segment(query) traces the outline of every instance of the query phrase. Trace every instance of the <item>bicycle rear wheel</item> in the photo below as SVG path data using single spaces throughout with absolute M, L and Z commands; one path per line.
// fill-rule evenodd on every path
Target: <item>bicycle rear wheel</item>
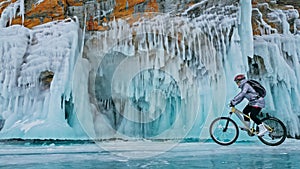
M 269 132 L 263 136 L 259 137 L 258 137 L 261 142 L 267 145 L 271 146 L 275 146 L 279 145 L 284 142 L 287 136 L 287 131 L 285 126 L 282 121 L 274 117 L 269 117 L 262 119 L 262 120 Z
M 231 119 L 227 117 L 217 117 L 211 124 L 209 130 L 211 138 L 217 143 L 221 145 L 229 145 L 233 143 L 237 140 L 239 134 L 239 130 L 237 124 Z

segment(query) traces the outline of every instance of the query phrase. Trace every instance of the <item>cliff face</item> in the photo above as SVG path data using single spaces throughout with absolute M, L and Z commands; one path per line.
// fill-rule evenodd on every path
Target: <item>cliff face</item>
M 82 112 L 78 117 L 83 117 L 84 124 L 97 135 L 106 138 L 115 137 L 115 130 L 127 136 L 142 137 L 156 136 L 173 126 L 179 137 L 186 135 L 185 130 L 193 126 L 195 120 L 199 126 L 205 123 L 202 117 L 206 116 L 211 109 L 211 105 L 220 105 L 225 100 L 224 83 L 228 91 L 235 91 L 236 87 L 224 79 L 239 72 L 249 71 L 251 76 L 268 79 L 263 81 L 270 94 L 266 102 L 269 110 L 278 112 L 275 116 L 285 121 L 289 126 L 291 136 L 300 136 L 300 124 L 298 120 L 300 80 L 300 71 L 297 47 L 299 42 L 298 38 L 300 33 L 299 4 L 294 2 L 269 0 L 252 0 L 252 29 L 250 23 L 251 5 L 249 0 L 173 0 L 96 0 L 92 1 L 78 0 L 0 0 L 0 28 L 16 24 L 23 24 L 26 28 L 18 26 L 1 29 L 3 48 L 1 56 L 5 62 L 1 77 L 9 76 L 14 68 L 13 76 L 18 80 L 11 78 L 0 83 L 5 89 L 11 86 L 21 90 L 15 98 L 6 91 L 2 108 L 9 114 L 19 108 L 10 103 L 17 101 L 22 109 L 30 104 L 36 110 L 26 109 L 29 113 L 45 112 L 37 115 L 47 120 L 52 118 L 64 124 L 66 118 L 71 127 L 76 128 L 75 113 Z M 168 97 L 154 96 L 147 95 L 148 99 L 139 93 L 151 93 L 148 89 L 157 89 L 153 87 L 143 87 L 139 82 L 144 84 L 158 84 L 165 79 L 169 82 L 158 86 L 169 86 L 170 78 L 167 72 L 158 82 L 152 72 L 145 74 L 144 68 L 162 68 L 178 79 L 184 101 L 175 99 L 182 97 L 176 92 Z M 144 109 L 159 113 L 166 108 L 155 102 L 159 97 L 163 101 L 172 100 L 168 106 L 169 116 L 162 116 L 169 121 L 159 119 L 149 124 L 134 118 L 139 116 L 133 111 L 127 111 L 127 103 L 140 111 Z M 41 104 L 35 101 L 36 97 L 35 93 L 27 95 L 28 88 L 44 92 L 50 96 Z M 182 117 L 175 127 L 173 113 L 182 108 L 191 114 L 181 113 Z M 82 29 L 85 25 L 87 29 L 84 46 L 81 46 L 81 31 L 77 23 L 78 20 Z M 194 117 L 198 111 L 198 106 L 189 106 L 188 103 L 201 106 L 201 116 Z M 72 24 L 58 22 L 44 23 L 74 17 L 76 22 L 71 19 L 63 20 Z M 256 35 L 269 35 L 269 36 L 254 36 L 254 47 L 251 46 L 252 31 Z M 166 127 L 158 130 L 152 130 L 152 125 Z M 138 77 L 152 77 L 154 83 Z M 75 60 L 83 47 L 82 58 Z M 71 80 L 75 82 L 74 89 L 70 90 Z M 50 68 L 43 67 L 44 59 Z M 200 86 L 194 81 L 195 77 L 200 81 Z M 107 92 L 109 88 L 113 88 L 115 93 Z M 127 121 L 123 114 L 133 118 Z M 7 36 L 5 30 L 10 30 L 11 35 Z M 13 32 L 19 28 L 25 32 Z M 173 138 L 172 134 L 161 138 Z M 130 94 L 123 89 L 132 89 Z M 151 101 L 156 106 L 149 108 Z M 162 93 L 173 93 L 164 89 Z M 16 50 L 19 44 L 23 50 Z M 21 119 L 27 122 L 26 115 Z M 166 13 L 171 15 L 161 15 L 157 13 Z M 254 54 L 253 59 L 246 57 Z M 116 78 L 118 83 L 111 84 Z M 118 21 L 114 19 L 128 17 Z M 150 17 L 139 17 L 143 14 Z M 200 131 L 193 131 L 192 134 L 196 134 Z M 23 103 L 23 95 L 27 97 Z M 151 115 L 150 121 L 156 117 Z M 182 123 L 189 127 L 183 128 Z M 132 83 L 126 83 L 132 78 Z M 106 124 L 102 119 L 108 119 Z M 19 119 L 12 117 L 15 122 Z M 46 105 L 45 109 L 39 105 Z M 283 33 L 283 36 L 274 33 Z M 24 92 L 19 87 L 24 87 Z M 197 93 L 200 88 L 202 93 Z M 245 19 L 239 20 L 239 16 Z M 210 102 L 208 98 L 214 98 Z
M 107 30 L 106 23 L 115 18 L 125 17 L 134 14 L 148 12 L 153 12 L 172 13 L 176 15 L 180 14 L 183 10 L 196 3 L 201 1 L 188 0 L 183 3 L 173 0 L 112 0 L 96 0 L 92 1 L 84 0 L 45 0 L 41 1 L 35 0 L 25 0 L 24 21 L 22 21 L 22 17 L 20 14 L 7 23 L 7 26 L 14 24 L 22 24 L 26 27 L 31 28 L 38 25 L 52 21 L 64 19 L 70 17 L 77 16 L 82 26 L 84 25 L 84 20 L 86 20 L 87 30 L 93 31 L 98 30 Z M 275 1 L 269 0 L 252 0 L 253 9 L 252 14 L 253 17 L 252 22 L 254 35 L 260 35 L 278 32 L 279 33 L 283 33 L 284 29 L 282 25 L 283 20 L 285 17 L 290 26 L 290 32 L 294 33 L 300 30 L 299 12 L 300 10 L 300 2 L 292 0 L 279 0 Z M 8 1 L 6 0 L 0 0 L 0 14 L 8 7 L 11 6 L 15 3 L 22 2 L 17 0 Z M 205 2 L 206 6 L 215 5 L 217 6 L 221 3 L 238 3 L 238 1 L 230 0 L 225 1 L 212 0 Z M 280 9 L 284 12 L 282 14 L 278 13 L 276 9 Z M 193 11 L 197 14 L 202 12 L 201 11 Z M 85 10 L 86 8 L 86 19 L 84 16 Z
M 42 1 L 32 0 L 26 0 L 24 6 L 25 10 L 24 15 L 24 21 L 23 25 L 26 27 L 30 28 L 41 24 L 46 23 L 51 21 L 64 19 L 68 17 L 68 8 L 71 6 L 83 6 L 83 4 L 82 0 L 46 0 Z M 15 0 L 10 1 L 4 0 L 0 0 L 0 13 L 1 13 L 7 8 L 12 6 L 16 6 L 19 1 L 21 4 L 21 1 Z M 17 13 L 18 16 L 12 18 L 12 23 L 9 24 L 22 24 L 22 17 L 21 15 Z M 20 9 L 17 11 L 20 12 Z
M 252 16 L 252 20 L 253 34 L 256 35 L 268 34 L 277 33 L 283 34 L 287 32 L 296 33 L 300 30 L 300 22 L 299 18 L 300 6 L 300 1 L 286 0 L 273 1 L 269 0 L 254 0 L 252 4 L 253 6 Z M 284 25 L 289 25 L 289 28 L 284 28 Z
M 85 6 L 87 10 L 87 24 L 89 30 L 103 30 L 102 24 L 108 20 L 112 18 L 117 18 L 126 16 L 132 14 L 136 12 L 159 12 L 158 3 L 154 0 L 155 1 L 146 2 L 146 0 L 133 0 L 129 1 L 125 0 L 94 0 L 96 1 L 80 0 L 29 0 L 25 2 L 25 9 L 24 22 L 22 23 L 22 16 L 19 15 L 11 19 L 13 21 L 6 26 L 13 24 L 23 24 L 26 27 L 31 28 L 38 25 L 52 21 L 59 20 L 67 18 L 71 16 L 77 16 L 82 23 L 84 19 L 84 10 Z M 11 6 L 15 6 L 20 1 L 16 0 L 9 1 L 5 0 L 0 0 L 0 14 L 7 8 Z

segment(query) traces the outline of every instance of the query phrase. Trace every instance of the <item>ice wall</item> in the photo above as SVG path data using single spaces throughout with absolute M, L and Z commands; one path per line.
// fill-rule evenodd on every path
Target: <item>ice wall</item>
M 264 22 L 265 27 L 262 31 L 262 36 L 253 36 L 251 32 L 251 0 L 242 0 L 238 3 L 213 6 L 207 6 L 208 1 L 204 0 L 179 13 L 149 13 L 137 14 L 109 22 L 107 31 L 89 32 L 84 36 L 86 40 L 82 43 L 77 18 L 58 22 L 53 22 L 30 29 L 17 25 L 1 29 L 0 34 L 0 115 L 5 121 L 3 128 L 0 132 L 0 138 L 44 138 L 75 139 L 86 138 L 85 133 L 96 139 L 156 139 L 209 138 L 207 131 L 211 120 L 227 112 L 226 103 L 239 91 L 232 79 L 238 73 L 243 73 L 262 82 L 268 91 L 266 99 L 267 104 L 266 111 L 282 119 L 289 128 L 289 133 L 293 136 L 299 135 L 299 73 L 299 36 L 297 31 L 291 32 L 287 29 L 291 26 L 284 20 L 291 15 L 297 15 L 296 11 L 290 12 L 274 11 L 273 15 L 280 19 L 285 33 L 279 34 Z M 10 6 L 0 20 L 2 27 L 7 25 L 23 1 L 16 1 L 15 6 Z M 299 20 L 295 20 L 294 28 L 300 27 Z
M 229 5 L 225 8 L 219 7 L 211 7 L 195 18 L 193 12 L 206 5 L 204 1 L 192 6 L 184 12 L 182 17 L 169 14 L 154 13 L 138 14 L 125 18 L 112 21 L 108 26 L 109 30 L 101 32 L 92 32 L 87 38 L 83 57 L 90 62 L 89 83 L 89 95 L 85 95 L 81 90 L 74 89 L 74 99 L 86 103 L 76 106 L 79 117 L 86 117 L 87 111 L 91 112 L 89 117 L 80 121 L 91 136 L 101 139 L 119 138 L 176 139 L 181 139 L 185 137 L 199 138 L 200 137 L 207 138 L 207 128 L 212 119 L 222 114 L 226 103 L 234 94 L 237 90 L 232 81 L 234 74 L 247 71 L 247 65 L 242 53 L 240 33 L 246 28 L 239 26 L 239 4 Z M 251 34 L 244 33 L 245 38 L 252 38 Z M 250 21 L 250 16 L 241 14 Z M 83 68 L 78 64 L 78 72 Z M 93 119 L 93 123 L 87 123 L 89 119 Z M 249 0 L 242 3 L 250 3 Z M 91 100 L 88 104 L 86 100 Z M 249 54 L 251 51 L 244 54 Z
M 74 138 L 79 136 L 77 132 L 78 128 L 73 124 L 72 117 L 75 118 L 72 106 L 72 94 L 71 90 L 74 65 L 78 56 L 81 44 L 79 40 L 80 30 L 76 18 L 57 22 L 53 22 L 36 27 L 31 30 L 20 25 L 16 25 L 0 29 L 0 58 L 1 62 L 0 69 L 0 111 L 1 118 L 6 120 L 1 132 L 0 137 L 3 138 Z
M 254 57 L 250 64 L 257 65 L 256 71 L 252 71 L 252 76 L 261 79 L 270 94 L 266 99 L 267 106 L 266 107 L 266 111 L 267 111 L 283 120 L 289 129 L 289 134 L 294 137 L 299 135 L 300 124 L 299 121 L 299 87 L 300 83 L 299 75 L 300 71 L 299 66 L 300 51 L 299 49 L 300 37 L 297 29 L 299 28 L 298 23 L 299 14 L 297 10 L 289 9 L 285 10 L 273 10 L 269 16 L 272 20 L 268 22 L 272 22 L 281 23 L 280 28 L 281 26 L 283 34 L 278 34 L 276 30 L 271 30 L 269 25 L 261 20 L 262 29 L 261 30 L 261 36 L 254 36 Z M 295 20 L 294 25 L 290 25 L 287 21 L 293 19 Z M 289 31 L 291 27 L 297 28 L 293 32 Z M 253 9 L 259 14 L 261 15 L 258 9 Z
M 249 77 L 260 81 L 266 86 L 268 93 L 266 98 L 267 106 L 264 111 L 283 120 L 289 129 L 289 134 L 294 137 L 299 134 L 298 104 L 299 75 L 299 49 L 295 46 L 299 45 L 298 35 L 294 35 L 287 29 L 291 26 L 285 21 L 292 12 L 277 11 L 284 29 L 284 34 L 271 34 L 277 32 L 269 30 L 270 35 L 257 36 L 253 39 L 251 20 L 252 9 L 250 0 L 241 0 L 240 4 L 228 5 L 224 8 L 213 7 L 202 10 L 207 1 L 203 1 L 192 6 L 182 13 L 182 16 L 173 16 L 169 14 L 144 14 L 138 17 L 132 16 L 111 22 L 108 31 L 91 33 L 86 42 L 85 57 L 90 61 L 91 65 L 89 84 L 89 95 L 84 100 L 90 98 L 91 117 L 95 123 L 85 123 L 88 128 L 87 133 L 98 138 L 134 138 L 173 139 L 185 137 L 198 138 L 208 138 L 207 127 L 213 118 L 227 112 L 226 103 L 239 91 L 232 80 L 237 73 L 245 73 Z M 243 102 L 240 106 L 241 109 L 247 102 Z M 266 29 L 272 28 L 265 23 Z M 173 86 L 172 90 L 164 86 Z M 79 110 L 86 109 L 82 106 Z M 82 96 L 80 92 L 76 95 Z M 174 91 L 171 95 L 169 91 Z

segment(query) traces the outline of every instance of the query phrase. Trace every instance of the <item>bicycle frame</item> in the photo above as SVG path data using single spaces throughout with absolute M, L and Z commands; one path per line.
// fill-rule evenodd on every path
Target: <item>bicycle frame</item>
M 245 129 L 246 128 L 250 133 L 251 134 L 257 134 L 257 132 L 254 128 L 255 124 L 249 115 L 247 115 L 242 112 L 233 106 L 232 108 L 231 106 L 231 110 L 229 114 L 229 119 L 230 117 L 233 113 L 239 118 L 242 123 L 243 123 Z M 250 119 L 251 122 L 252 120 L 252 125 L 253 123 L 252 127 L 249 128 L 246 124 L 244 118 L 245 117 L 246 117 Z M 273 129 L 269 126 L 265 124 L 264 124 L 268 131 L 271 132 L 272 132 Z
M 231 110 L 228 117 L 221 116 L 214 119 L 211 123 L 209 130 L 210 135 L 213 140 L 217 143 L 221 145 L 229 145 L 235 142 L 238 138 L 239 134 L 239 130 L 245 130 L 249 136 L 257 136 L 260 141 L 265 144 L 271 146 L 275 146 L 279 145 L 283 143 L 287 136 L 287 130 L 283 122 L 278 119 L 279 118 L 268 116 L 261 119 L 263 125 L 268 129 L 268 133 L 258 137 L 259 129 L 258 125 L 252 120 L 250 116 L 245 114 L 236 108 L 231 106 Z M 236 119 L 231 118 L 232 114 L 235 114 L 245 127 L 241 126 L 238 126 Z M 249 118 L 250 120 L 251 126 L 248 126 L 248 123 L 245 122 L 244 118 Z

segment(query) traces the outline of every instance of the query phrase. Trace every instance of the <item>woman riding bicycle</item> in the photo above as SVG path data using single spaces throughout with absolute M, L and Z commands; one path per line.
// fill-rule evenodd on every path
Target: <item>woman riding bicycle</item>
M 235 76 L 234 80 L 238 86 L 241 90 L 233 99 L 230 103 L 231 106 L 234 106 L 238 104 L 245 98 L 249 101 L 248 105 L 243 109 L 243 113 L 247 115 L 251 112 L 250 116 L 253 121 L 258 125 L 259 129 L 258 137 L 263 135 L 268 131 L 257 116 L 261 110 L 261 109 L 265 107 L 265 101 L 263 97 L 259 97 L 258 93 L 257 93 L 251 85 L 247 83 L 247 80 L 245 76 L 246 75 L 240 74 L 236 76 Z M 248 128 L 250 127 L 250 119 L 244 116 L 244 119 L 246 123 Z

